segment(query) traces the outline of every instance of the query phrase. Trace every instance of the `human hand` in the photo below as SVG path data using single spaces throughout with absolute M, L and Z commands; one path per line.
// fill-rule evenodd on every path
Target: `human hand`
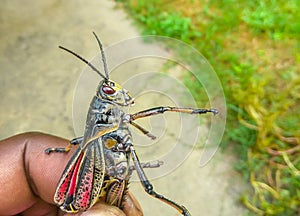
M 31 132 L 14 136 L 0 141 L 0 184 L 1 188 L 0 193 L 0 215 L 14 215 L 18 214 L 27 215 L 55 215 L 76 216 L 74 215 L 90 216 L 94 215 L 101 216 L 138 216 L 143 214 L 140 206 L 130 192 L 125 198 L 123 211 L 116 207 L 108 205 L 101 200 L 90 209 L 84 212 L 80 212 L 76 214 L 72 214 L 63 212 L 55 205 L 53 198 L 57 183 L 68 161 L 72 155 L 74 149 L 67 154 L 62 153 L 49 155 L 45 154 L 45 149 L 51 147 L 65 147 L 69 142 L 68 140 L 45 134 L 35 132 Z

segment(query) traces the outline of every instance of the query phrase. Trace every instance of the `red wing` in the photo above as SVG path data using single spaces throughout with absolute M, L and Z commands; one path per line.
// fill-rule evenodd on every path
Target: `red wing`
M 87 144 L 85 149 L 78 148 L 70 160 L 66 167 L 58 184 L 54 198 L 54 201 L 59 205 L 62 210 L 69 212 L 76 212 L 79 210 L 86 210 L 92 206 L 97 200 L 100 193 L 104 177 L 105 167 L 103 148 L 101 143 L 102 139 L 101 138 L 94 140 Z
M 65 201 L 67 192 L 69 192 L 69 189 L 71 185 L 72 179 L 74 179 L 74 176 L 76 176 L 76 173 L 73 172 L 77 167 L 77 171 L 75 171 L 76 172 L 78 172 L 78 166 L 80 165 L 83 155 L 84 152 L 81 151 L 80 147 L 79 147 L 74 154 L 66 166 L 65 170 L 63 172 L 60 180 L 57 186 L 56 191 L 54 196 L 54 200 L 60 207 Z

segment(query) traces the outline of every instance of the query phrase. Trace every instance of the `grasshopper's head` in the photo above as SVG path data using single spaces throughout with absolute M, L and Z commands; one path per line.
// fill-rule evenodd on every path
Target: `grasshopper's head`
M 104 79 L 104 80 L 100 82 L 97 92 L 97 96 L 105 100 L 108 100 L 113 102 L 119 105 L 124 106 L 132 105 L 134 104 L 134 100 L 128 91 L 125 89 L 119 84 L 111 80 L 108 80 Z
M 100 75 L 103 79 L 103 81 L 101 81 L 97 90 L 97 96 L 102 99 L 106 100 L 111 101 L 121 106 L 126 106 L 135 104 L 134 103 L 134 101 L 129 92 L 120 85 L 117 83 L 109 79 L 109 75 L 103 48 L 101 42 L 95 33 L 93 32 L 94 35 L 98 43 L 100 50 L 102 58 L 105 74 L 102 74 L 98 69 L 85 59 L 76 53 L 68 49 L 61 46 L 58 46 L 62 49 L 72 54 L 84 62 L 91 68 Z

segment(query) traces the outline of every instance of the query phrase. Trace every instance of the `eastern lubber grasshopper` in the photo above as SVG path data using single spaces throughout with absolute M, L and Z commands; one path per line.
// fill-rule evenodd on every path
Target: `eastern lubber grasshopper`
M 54 201 L 63 211 L 70 212 L 85 211 L 95 204 L 100 197 L 104 197 L 108 204 L 122 208 L 122 202 L 126 192 L 131 172 L 135 169 L 146 192 L 152 196 L 161 200 L 178 210 L 183 215 L 188 216 L 190 214 L 186 208 L 163 196 L 154 191 L 153 187 L 144 173 L 143 168 L 150 167 L 158 167 L 161 163 L 153 164 L 146 164 L 140 163 L 134 148 L 131 134 L 127 124 L 132 125 L 149 137 L 155 140 L 155 137 L 142 127 L 133 121 L 137 119 L 164 113 L 165 112 L 178 112 L 192 114 L 202 114 L 210 112 L 214 114 L 219 112 L 215 109 L 199 109 L 172 107 L 165 106 L 152 108 L 132 114 L 123 113 L 122 107 L 133 105 L 134 101 L 130 93 L 117 83 L 109 79 L 108 69 L 102 45 L 95 32 L 94 35 L 99 45 L 103 63 L 105 75 L 101 73 L 98 69 L 82 57 L 70 50 L 60 46 L 60 48 L 74 55 L 83 61 L 103 78 L 98 87 L 96 93 L 91 102 L 87 117 L 85 131 L 83 136 L 72 140 L 68 146 L 64 148 L 52 148 L 46 149 L 46 153 L 55 152 L 68 152 L 73 145 L 79 145 L 74 154 L 66 166 L 57 187 L 54 197 Z M 129 165 L 130 159 L 130 155 L 133 161 L 133 166 Z

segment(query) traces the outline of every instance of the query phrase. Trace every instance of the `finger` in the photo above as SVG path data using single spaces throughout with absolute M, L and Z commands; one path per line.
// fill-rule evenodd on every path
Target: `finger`
M 90 211 L 84 212 L 80 215 L 83 216 L 97 216 L 101 215 L 106 216 L 126 216 L 119 208 L 112 206 L 109 205 L 101 202 L 99 202 L 90 209 L 88 210 Z
M 142 208 L 141 207 L 139 203 L 129 190 L 127 193 L 124 198 L 123 207 L 123 211 L 125 212 L 126 216 L 143 216 Z
M 122 203 L 123 211 L 122 211 L 118 208 L 107 204 L 102 201 L 102 200 L 94 205 L 92 208 L 85 212 L 76 214 L 76 216 L 78 215 L 83 216 L 111 216 L 143 216 L 142 210 L 140 205 L 136 199 L 132 194 L 131 192 L 127 191 L 127 193 L 124 198 L 124 202 Z M 74 216 L 74 214 L 66 214 L 63 216 Z
M 85 212 L 80 212 L 74 215 L 75 214 L 67 213 L 63 215 L 65 216 L 126 216 L 125 213 L 118 208 L 107 204 L 102 201 L 101 201 L 97 203 L 91 208 L 89 210 Z
M 0 141 L 0 185 L 4 185 L 0 192 L 0 197 L 6 197 L 0 206 L 0 215 L 5 214 L 17 214 L 23 211 L 23 215 L 34 215 L 57 214 L 58 209 L 54 203 L 53 198 L 57 183 L 65 166 L 72 155 L 74 149 L 67 154 L 63 153 L 53 153 L 49 155 L 45 154 L 45 149 L 51 147 L 65 147 L 70 141 L 49 135 L 38 133 L 25 133 Z M 78 215 L 109 215 L 124 216 L 125 214 L 118 208 L 99 202 L 88 211 L 83 213 L 78 213 Z M 130 192 L 125 196 L 124 203 L 124 211 L 127 216 L 139 215 L 143 215 L 139 204 Z M 75 215 L 73 214 L 65 214 L 68 215 Z
M 55 145 L 62 147 L 68 143 L 68 141 L 60 138 L 39 133 L 25 133 L 0 141 L 0 183 L 1 187 L 0 194 L 1 200 L 0 211 L 0 215 L 5 214 L 9 214 L 13 215 L 22 212 L 26 210 L 32 213 L 37 211 L 42 214 L 52 211 L 58 211 L 54 205 L 53 196 L 55 188 L 61 173 L 71 154 L 57 154 L 56 159 L 58 160 L 54 160 L 54 156 L 49 156 L 44 153 L 45 148 Z M 40 212 L 41 206 L 44 211 Z
M 30 176 L 29 182 L 34 193 L 47 202 L 54 204 L 53 196 L 55 192 L 57 184 L 65 167 L 67 163 L 71 157 L 75 148 L 71 149 L 71 151 L 67 153 L 57 153 L 55 152 L 48 154 L 45 153 L 45 149 L 52 147 L 56 147 L 63 148 L 69 144 L 69 140 L 67 140 L 57 137 L 40 133 L 31 135 L 30 141 L 27 142 L 27 148 L 25 154 L 25 161 L 27 162 L 26 171 L 28 171 L 28 175 Z

